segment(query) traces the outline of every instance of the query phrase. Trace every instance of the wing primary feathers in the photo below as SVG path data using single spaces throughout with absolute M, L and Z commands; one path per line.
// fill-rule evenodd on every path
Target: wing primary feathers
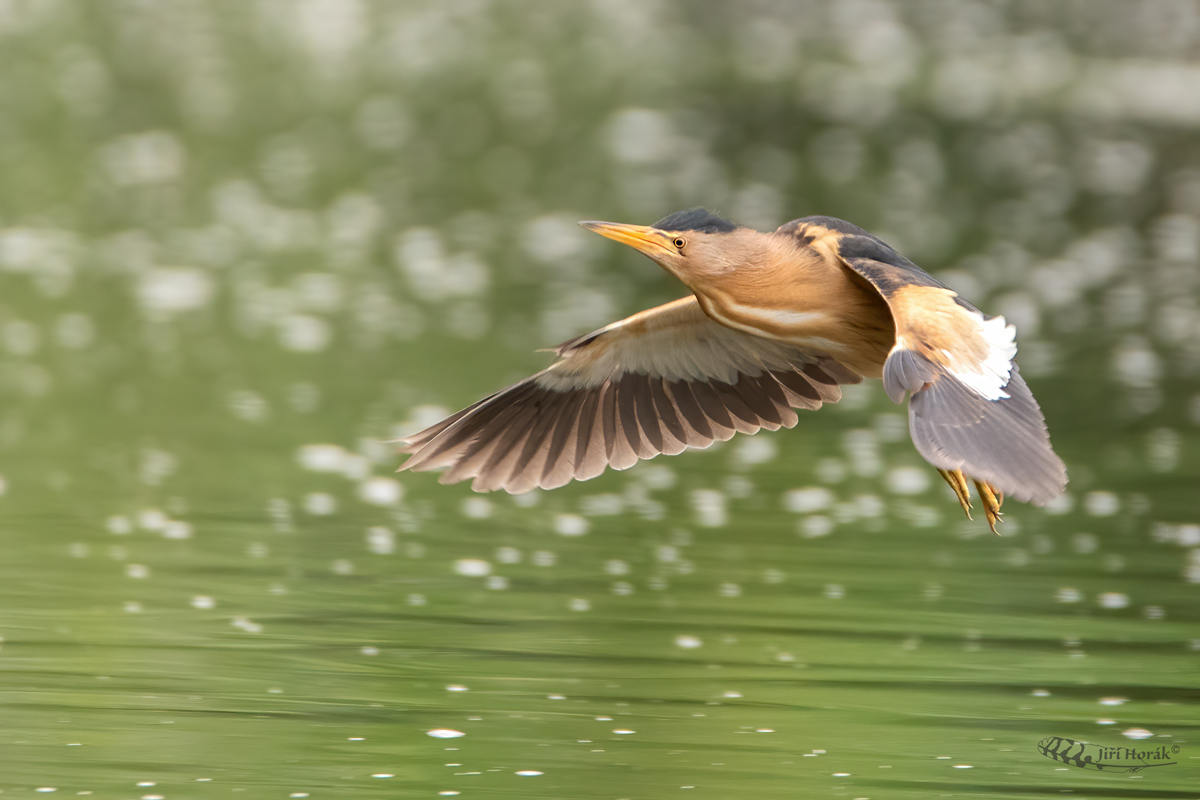
M 598 437 L 599 404 L 606 385 L 597 391 L 583 392 L 576 435 L 574 462 L 574 477 L 578 480 L 584 480 L 599 474 L 603 469 L 606 462 L 604 458 L 602 432 Z M 589 474 L 592 466 L 597 460 L 600 465 L 594 474 Z
M 748 404 L 762 419 L 779 426 L 784 425 L 784 415 L 782 409 L 788 408 L 787 399 L 779 388 L 779 384 L 768 372 L 753 378 L 744 376 L 738 383 L 739 392 Z
M 757 380 L 764 393 L 774 406 L 781 421 L 781 425 L 786 428 L 793 428 L 799 421 L 799 417 L 793 409 L 790 400 L 790 393 L 779 382 L 772 372 L 767 372 L 757 378 Z
M 636 460 L 648 457 L 651 452 L 645 443 L 637 413 L 638 395 L 642 388 L 638 379 L 643 376 L 627 374 L 620 379 L 619 386 L 621 393 L 618 408 L 622 431 L 626 442 Z
M 831 376 L 819 364 L 807 364 L 800 370 L 804 375 L 814 386 L 819 385 L 832 386 L 836 387 L 838 382 L 835 378 Z M 848 381 L 841 381 L 844 383 Z
M 543 398 L 541 413 L 535 416 L 530 426 L 529 434 L 513 467 L 513 471 L 504 488 L 514 494 L 523 493 L 537 487 L 544 466 L 547 462 L 549 445 L 554 431 L 565 410 L 563 402 L 564 397 L 555 393 Z
M 723 441 L 728 440 L 738 429 L 731 414 L 718 391 L 716 384 L 704 383 L 685 384 L 690 389 L 703 413 L 714 427 L 714 434 L 719 427 L 721 434 L 715 437 Z
M 617 383 L 609 381 L 604 384 L 605 391 L 601 403 L 601 426 L 604 444 L 605 463 L 612 466 L 619 461 L 623 463 L 631 456 L 625 452 L 628 448 L 624 443 L 624 436 L 620 429 L 619 415 L 617 410 L 619 387 Z
M 503 487 L 511 470 L 511 463 L 516 457 L 528 433 L 528 426 L 534 412 L 529 409 L 523 409 L 511 419 L 509 427 L 499 432 L 494 447 L 488 448 L 486 454 L 482 453 L 477 466 L 472 470 L 474 474 L 472 489 L 476 491 L 492 491 Z M 439 477 L 439 482 L 449 482 L 454 478 L 448 473 Z
M 635 404 L 629 381 L 624 378 L 614 382 L 614 414 L 615 430 L 610 452 L 610 464 L 614 469 L 623 470 L 631 467 L 638 461 L 641 450 L 641 435 L 637 428 Z
M 759 428 L 759 416 L 748 406 L 735 385 L 721 383 L 715 386 L 718 395 L 730 413 L 735 428 L 742 433 L 755 433 Z
M 642 453 L 650 453 L 656 455 L 664 451 L 664 439 L 661 425 L 655 408 L 651 385 L 657 379 L 644 376 L 638 376 L 641 377 L 635 390 L 635 400 L 634 405 L 639 428 L 642 434 L 645 445 Z
M 495 456 L 497 448 L 506 441 L 505 433 L 520 426 L 520 418 L 529 414 L 528 410 L 524 410 L 519 396 L 511 405 L 494 404 L 491 408 L 480 410 L 479 414 L 464 425 L 462 436 L 467 440 L 452 467 L 440 480 L 446 484 L 478 476 L 487 463 Z M 437 448 L 441 446 L 440 438 L 428 446 Z M 467 423 L 471 425 L 470 429 L 466 428 Z
M 794 372 L 777 372 L 771 374 L 788 394 L 787 399 L 791 407 L 812 410 L 819 409 L 822 404 L 821 393 L 805 376 Z
M 472 446 L 472 442 L 499 419 L 506 419 L 519 413 L 522 403 L 535 393 L 532 382 L 524 382 L 471 407 L 471 413 L 460 415 L 453 425 L 447 427 L 421 447 L 401 468 L 415 470 L 430 469 L 449 465 L 447 459 L 458 460 L 463 457 L 457 451 L 461 448 L 469 450 Z M 485 445 L 481 440 L 477 446 Z
M 861 383 L 863 379 L 861 375 L 852 371 L 836 361 L 826 358 L 815 364 L 809 364 L 801 370 L 814 386 L 823 402 L 834 403 L 841 399 L 842 395 L 841 385 L 853 385 Z
M 738 383 L 744 384 L 743 393 L 752 392 L 758 405 L 770 411 L 770 417 L 759 416 L 777 427 L 773 428 L 766 426 L 770 430 L 775 430 L 779 427 L 790 428 L 798 421 L 798 417 L 791 408 L 786 395 L 780 385 L 768 371 L 760 375 L 752 378 L 745 378 Z
M 530 431 L 540 407 L 535 401 L 519 406 L 517 413 L 499 433 L 496 446 L 477 469 L 476 477 L 471 486 L 477 491 L 491 491 L 505 487 Z
M 657 378 L 650 378 L 650 389 L 656 415 L 661 424 L 663 435 L 663 453 L 667 455 L 675 455 L 686 449 L 688 436 L 684 425 L 680 419 L 678 410 L 674 402 L 667 393 L 665 380 Z
M 674 401 L 674 405 L 678 409 L 681 421 L 691 432 L 686 440 L 690 446 L 703 447 L 709 445 L 717 438 L 708 418 L 705 414 L 688 384 L 683 382 L 666 381 L 664 387 Z
M 581 411 L 587 396 L 585 392 L 573 391 L 562 401 L 563 409 L 546 447 L 545 465 L 537 485 L 544 489 L 556 488 L 568 482 L 574 474 L 577 441 L 576 432 L 581 422 Z
M 445 430 L 452 426 L 461 419 L 492 400 L 493 396 L 480 401 L 450 416 L 430 427 L 406 437 L 402 437 L 397 440 L 400 444 L 398 450 L 402 453 L 414 453 Z
M 783 420 L 778 409 L 767 393 L 766 387 L 755 377 L 742 375 L 734 388 L 737 393 L 755 415 L 760 426 L 772 430 L 778 430 L 782 425 Z

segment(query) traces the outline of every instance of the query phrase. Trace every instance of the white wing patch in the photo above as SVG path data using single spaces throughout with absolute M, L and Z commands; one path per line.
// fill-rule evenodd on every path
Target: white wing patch
M 1009 383 L 1012 367 L 1011 363 L 1017 352 L 1015 340 L 1015 326 L 1007 323 L 1003 317 L 998 316 L 986 320 L 977 315 L 980 336 L 988 349 L 986 357 L 977 364 L 963 364 L 964 359 L 951 357 L 947 371 L 963 384 L 988 400 L 997 400 L 1010 397 L 1003 389 Z M 952 355 L 943 351 L 948 356 Z

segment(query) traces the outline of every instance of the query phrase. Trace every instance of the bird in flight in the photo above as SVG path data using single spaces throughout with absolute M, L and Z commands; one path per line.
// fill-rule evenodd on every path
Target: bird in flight
M 640 251 L 688 286 L 692 294 L 559 344 L 554 365 L 402 440 L 402 451 L 412 454 L 400 469 L 418 471 L 444 468 L 442 484 L 471 479 L 474 491 L 505 490 L 513 494 L 594 478 L 609 466 L 623 471 L 641 460 L 727 440 L 735 434 L 794 427 L 799 419 L 795 409 L 814 409 L 841 398 L 840 385 L 881 377 L 886 394 L 898 404 L 908 397 L 910 434 L 918 452 L 936 468 L 970 516 L 969 479 L 974 483 L 989 525 L 994 532 L 1005 496 L 1042 506 L 1062 492 L 1067 482 L 1065 466 L 1051 447 L 1043 415 L 1015 364 L 1015 329 L 1001 317 L 989 317 L 868 232 L 841 220 L 818 215 L 797 219 L 768 234 L 729 222 L 700 207 L 674 213 L 651 226 L 582 221 L 581 226 Z

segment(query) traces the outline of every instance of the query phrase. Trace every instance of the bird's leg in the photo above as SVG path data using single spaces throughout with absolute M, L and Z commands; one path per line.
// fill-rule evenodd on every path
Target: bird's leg
M 946 470 L 938 468 L 938 472 L 952 489 L 956 496 L 968 519 L 972 519 L 970 511 L 972 506 L 970 500 L 970 495 L 968 486 L 964 475 L 961 470 Z
M 1001 521 L 1001 514 L 1000 510 L 1004 497 L 1003 492 L 986 482 L 975 480 L 974 484 L 980 496 L 987 521 L 993 533 L 997 533 L 996 524 Z

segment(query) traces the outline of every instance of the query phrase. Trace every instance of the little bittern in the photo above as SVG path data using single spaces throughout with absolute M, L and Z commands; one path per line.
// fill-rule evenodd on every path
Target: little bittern
M 897 404 L 909 395 L 910 434 L 919 453 L 939 471 L 969 515 L 968 477 L 973 480 L 993 532 L 1004 496 L 1041 505 L 1060 494 L 1067 481 L 1064 464 L 1052 450 L 1041 410 L 1016 369 L 1015 329 L 1001 317 L 989 317 L 870 234 L 847 222 L 819 215 L 795 220 L 769 234 L 736 225 L 698 207 L 670 215 L 650 227 L 587 221 L 582 226 L 639 250 L 688 286 L 692 295 L 643 312 L 557 346 L 557 363 L 401 441 L 412 456 L 401 468 L 419 471 L 446 467 L 442 483 L 473 479 L 473 490 L 518 493 L 597 477 L 608 465 L 620 470 L 662 453 L 670 455 L 745 433 L 795 426 L 798 409 L 815 409 L 841 398 L 840 385 L 881 377 L 888 396 Z

